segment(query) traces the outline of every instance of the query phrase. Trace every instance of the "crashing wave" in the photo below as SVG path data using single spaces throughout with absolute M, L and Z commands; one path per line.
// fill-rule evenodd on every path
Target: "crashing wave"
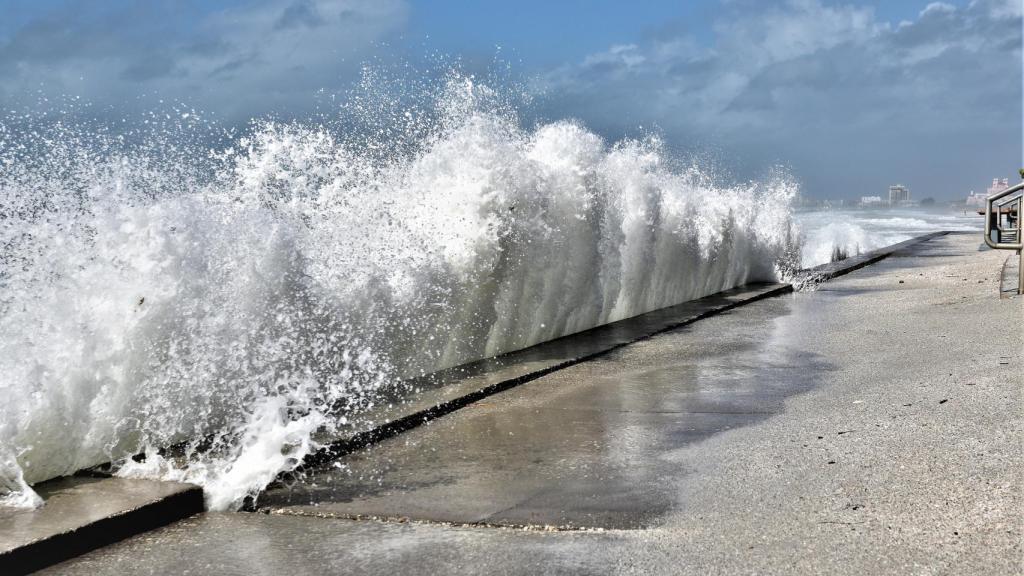
M 202 484 L 211 509 L 234 509 L 317 447 L 313 434 L 345 423 L 407 377 L 512 350 L 756 280 L 775 280 L 796 254 L 790 205 L 796 187 L 785 179 L 730 187 L 715 186 L 700 169 L 673 170 L 657 137 L 609 144 L 577 122 L 561 121 L 524 129 L 508 109 L 494 104 L 493 92 L 465 77 L 452 77 L 416 130 L 414 145 L 391 146 L 389 134 L 351 136 L 332 126 L 260 122 L 244 137 L 212 151 L 197 141 L 174 139 L 143 144 L 67 121 L 33 126 L 0 122 L 0 390 L 0 443 L 10 454 L 0 471 L 10 501 L 37 506 L 27 485 L 111 460 L 121 465 L 121 474 L 176 479 Z M 183 443 L 180 458 L 161 458 L 158 448 Z M 349 408 L 341 415 L 327 413 L 340 402 Z

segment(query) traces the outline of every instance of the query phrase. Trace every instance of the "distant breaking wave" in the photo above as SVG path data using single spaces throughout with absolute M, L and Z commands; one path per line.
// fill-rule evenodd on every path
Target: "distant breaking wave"
M 493 90 L 452 74 L 413 133 L 384 130 L 354 135 L 314 123 L 258 123 L 246 136 L 213 150 L 178 138 L 127 143 L 124 136 L 64 121 L 0 123 L 0 427 L 0 488 L 9 504 L 38 505 L 30 484 L 107 461 L 119 462 L 122 475 L 177 479 L 201 484 L 211 509 L 232 509 L 317 448 L 313 434 L 347 423 L 405 377 L 516 349 L 756 280 L 773 280 L 794 266 L 799 249 L 789 206 L 797 189 L 786 179 L 719 188 L 699 169 L 672 170 L 657 138 L 608 143 L 576 122 L 560 121 L 524 130 L 514 112 L 494 103 Z M 156 449 L 184 442 L 184 457 L 161 458 Z M 145 452 L 144 463 L 128 459 Z
M 945 213 L 917 208 L 893 208 L 895 209 L 827 210 L 795 213 L 794 218 L 801 232 L 801 261 L 803 267 L 808 268 L 895 244 L 928 233 L 943 230 L 979 230 L 983 221 L 976 215 L 965 213 L 961 214 Z

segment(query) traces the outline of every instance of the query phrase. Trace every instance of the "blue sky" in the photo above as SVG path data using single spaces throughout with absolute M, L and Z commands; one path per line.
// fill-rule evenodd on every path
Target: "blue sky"
M 1022 161 L 1021 0 L 964 0 L 944 2 L 863 0 L 730 0 L 617 2 L 597 0 L 491 2 L 463 0 L 275 0 L 165 1 L 4 0 L 4 18 L 0 20 L 0 109 L 30 108 L 43 99 L 77 96 L 109 114 L 127 113 L 163 100 L 188 103 L 230 124 L 269 114 L 302 118 L 318 104 L 317 93 L 342 93 L 358 79 L 363 64 L 458 58 L 469 69 L 485 69 L 499 59 L 537 96 L 532 114 L 544 119 L 575 118 L 612 141 L 644 127 L 659 130 L 672 147 L 704 153 L 738 178 L 756 177 L 777 164 L 785 165 L 814 197 L 846 197 L 880 193 L 895 180 L 909 184 L 918 196 L 950 198 L 984 187 L 988 178 L 1013 174 Z

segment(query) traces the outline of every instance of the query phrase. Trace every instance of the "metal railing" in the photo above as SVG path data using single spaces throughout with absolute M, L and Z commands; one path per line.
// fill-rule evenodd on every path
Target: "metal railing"
M 1013 250 L 1017 252 L 1021 260 L 1018 270 L 1018 294 L 1024 295 L 1024 244 L 1022 236 L 1022 216 L 1024 216 L 1024 182 L 1016 185 L 986 198 L 984 240 L 987 245 L 994 249 Z

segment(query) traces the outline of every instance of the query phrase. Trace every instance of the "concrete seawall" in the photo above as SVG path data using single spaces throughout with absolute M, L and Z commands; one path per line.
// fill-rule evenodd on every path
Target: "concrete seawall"
M 900 572 L 1017 573 L 1021 572 L 1022 346 L 1020 331 L 1008 334 L 1005 326 L 1024 323 L 1021 298 L 999 298 L 1000 253 L 979 251 L 977 234 L 930 237 L 818 269 L 819 289 L 780 297 L 787 287 L 765 286 L 723 295 L 705 310 L 694 304 L 580 338 L 577 345 L 561 342 L 451 378 L 396 412 L 380 413 L 378 427 L 341 441 L 310 466 L 337 460 L 344 468 L 319 472 L 307 483 L 270 490 L 256 505 L 269 514 L 206 514 L 56 566 L 54 574 L 118 573 L 141 561 L 157 573 L 199 569 L 230 574 L 299 572 L 595 573 Z

